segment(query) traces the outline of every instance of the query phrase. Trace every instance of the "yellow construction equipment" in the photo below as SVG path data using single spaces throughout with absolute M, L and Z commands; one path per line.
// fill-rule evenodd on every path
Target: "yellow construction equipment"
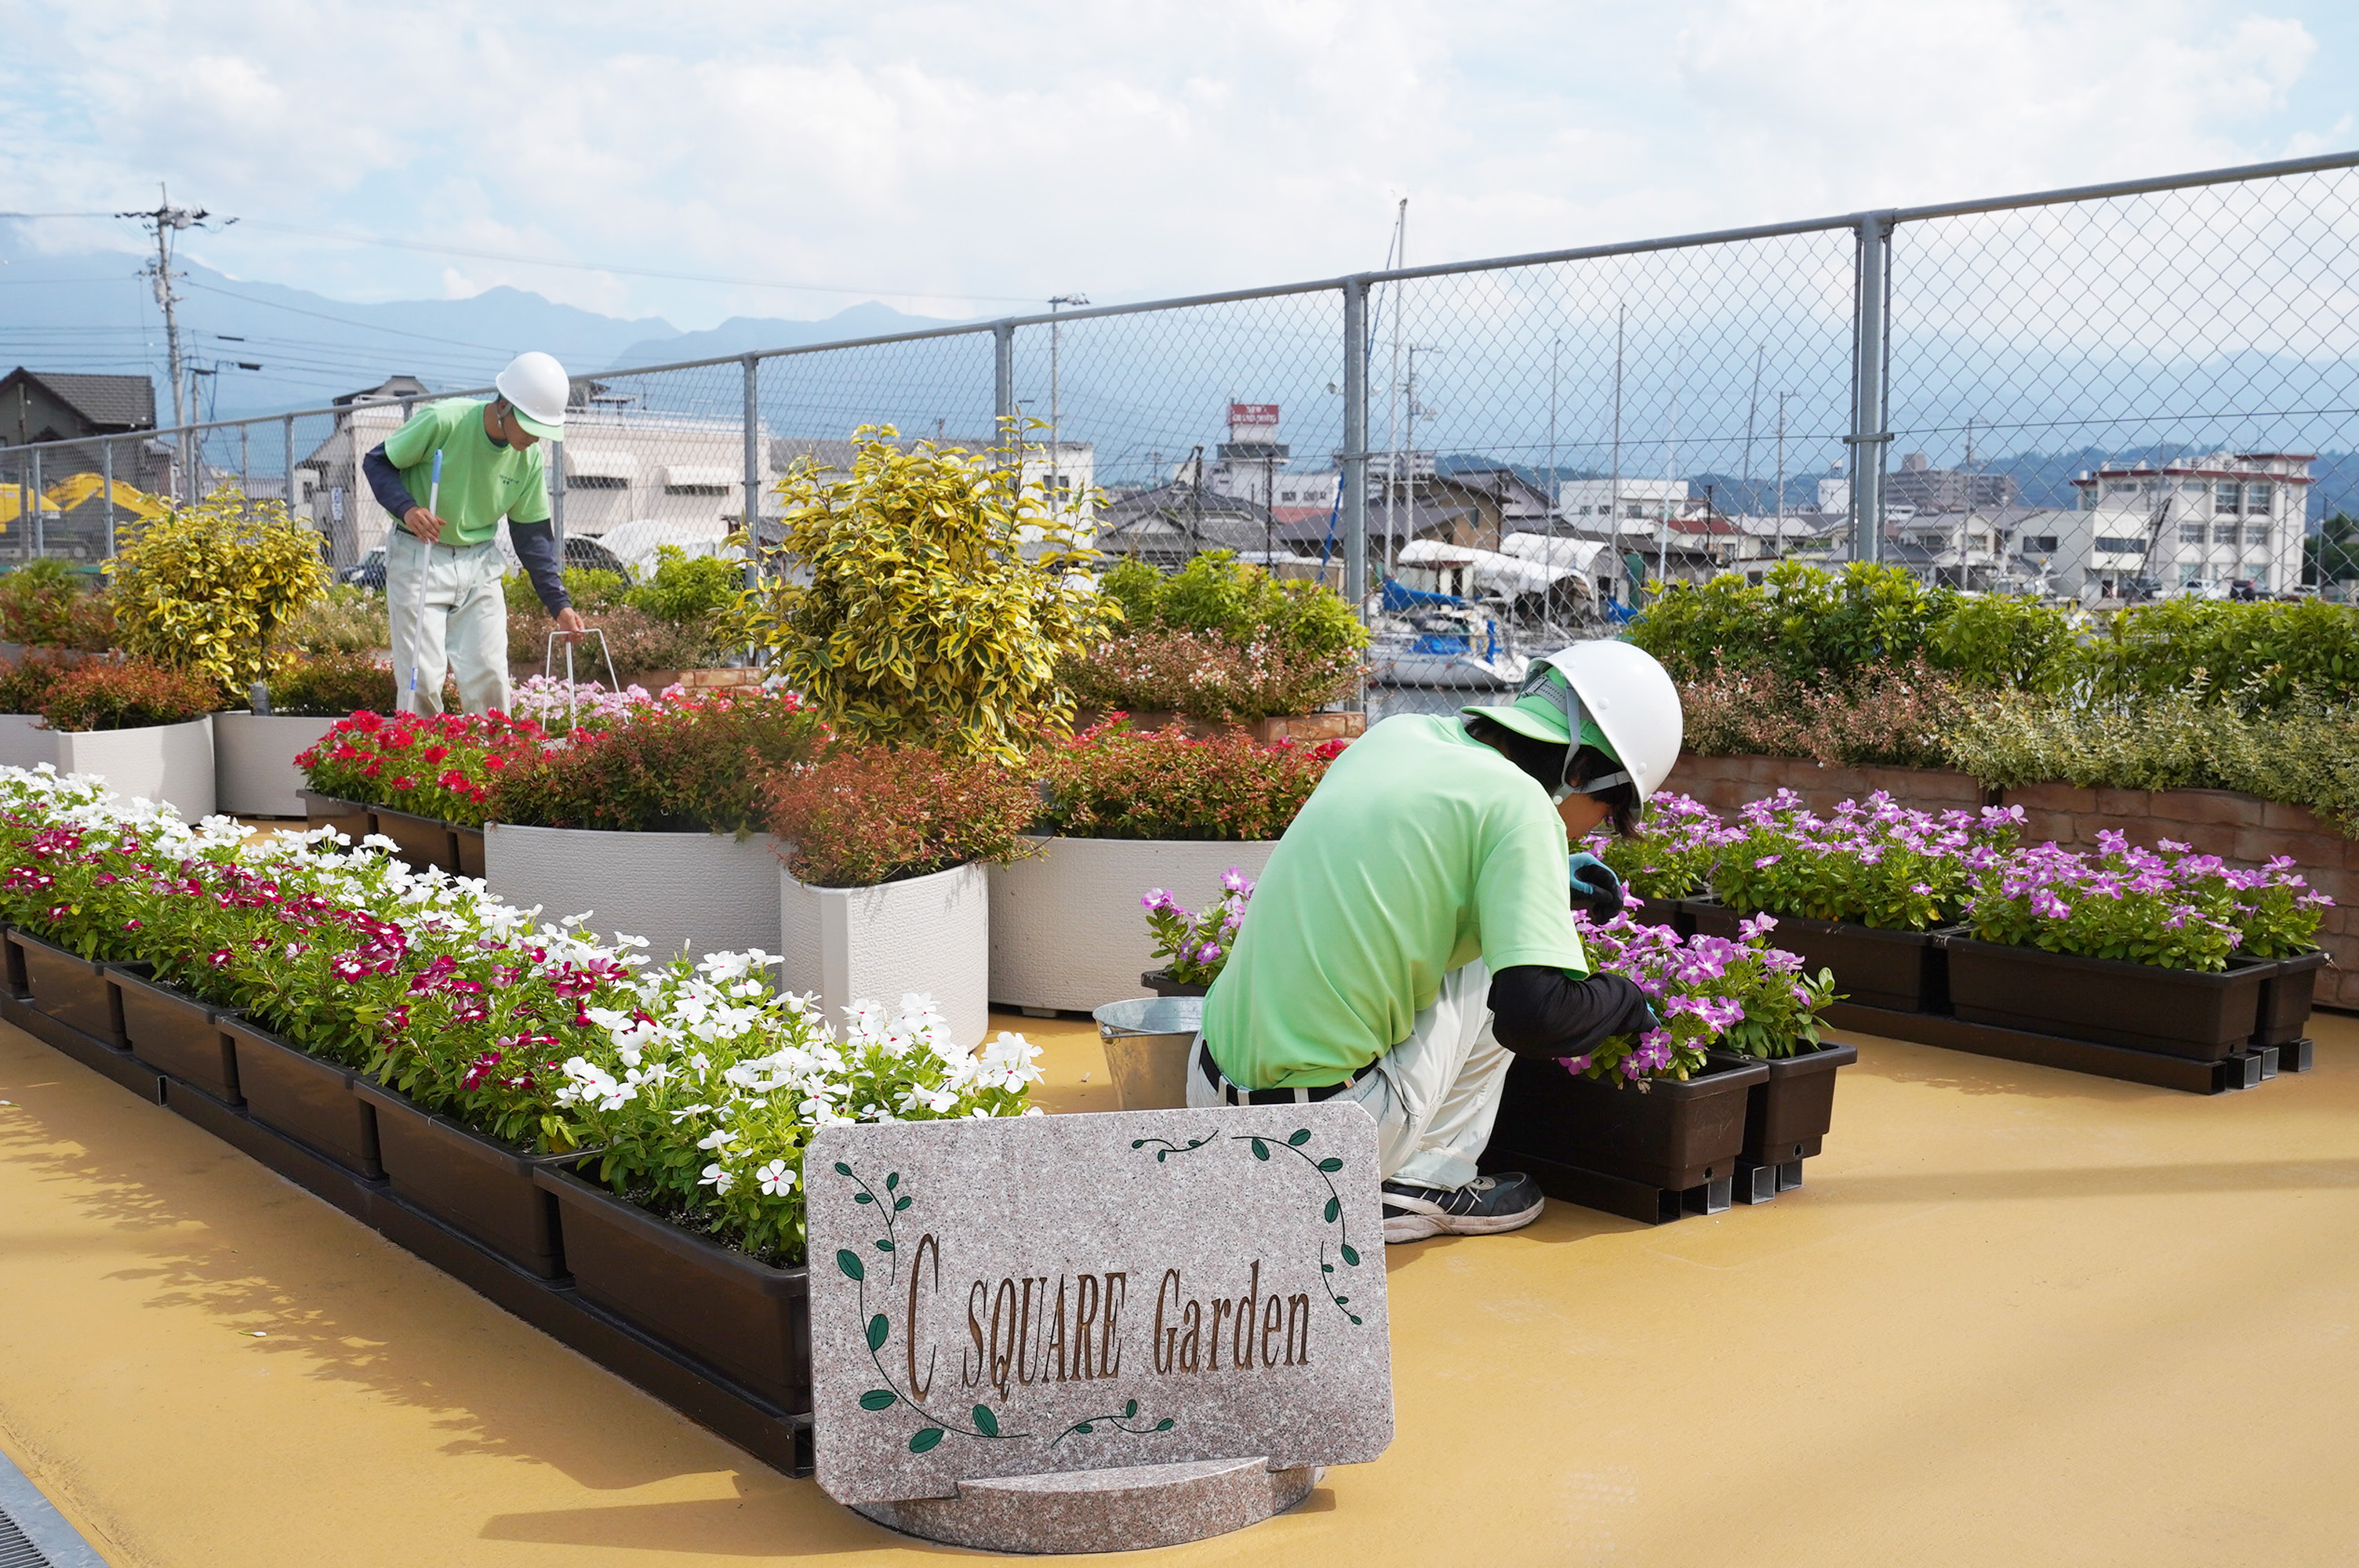
M 43 510 L 54 514 L 73 510 L 106 492 L 107 482 L 100 474 L 84 472 L 68 476 L 42 492 Z M 170 503 L 117 480 L 113 486 L 113 500 L 116 505 L 150 520 L 170 512 Z M 0 533 L 25 513 L 22 485 L 0 485 Z

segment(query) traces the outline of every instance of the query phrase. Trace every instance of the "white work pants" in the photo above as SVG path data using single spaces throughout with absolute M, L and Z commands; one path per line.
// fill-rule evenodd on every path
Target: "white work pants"
M 425 544 L 405 526 L 395 526 L 386 543 L 386 581 L 397 700 L 399 709 L 428 716 L 441 712 L 445 670 L 453 671 L 462 710 L 471 714 L 510 708 L 506 614 L 502 580 L 504 559 L 494 540 L 472 546 Z
M 1377 1123 L 1382 1178 L 1444 1190 L 1464 1185 L 1478 1175 L 1477 1159 L 1489 1141 L 1513 1055 L 1495 1040 L 1487 998 L 1491 976 L 1486 965 L 1478 959 L 1446 976 L 1434 1002 L 1417 1014 L 1409 1033 L 1337 1098 L 1363 1104 Z M 1191 1056 L 1188 1103 L 1192 1109 L 1215 1107 L 1223 1103 Z

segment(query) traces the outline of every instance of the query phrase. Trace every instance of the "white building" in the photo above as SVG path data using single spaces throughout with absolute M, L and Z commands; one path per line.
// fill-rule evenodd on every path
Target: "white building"
M 1557 502 L 1559 514 L 1576 529 L 1586 527 L 1602 530 L 1605 520 L 1614 516 L 1623 521 L 1660 522 L 1667 511 L 1674 520 L 1700 514 L 1702 504 L 1687 481 L 1641 478 L 1625 475 L 1619 481 L 1619 507 L 1614 506 L 1615 481 L 1610 479 L 1571 480 L 1559 481 Z
M 2125 597 L 2145 588 L 2167 593 L 2190 589 L 2221 591 L 2240 580 L 2265 593 L 2284 590 L 2300 580 L 2312 454 L 2221 452 L 2155 466 L 2109 465 L 2074 479 L 2081 507 L 2060 530 L 2050 568 L 2060 591 L 2089 599 Z

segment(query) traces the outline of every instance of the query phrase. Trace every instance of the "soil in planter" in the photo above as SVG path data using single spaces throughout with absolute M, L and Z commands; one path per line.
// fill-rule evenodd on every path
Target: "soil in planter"
M 1798 954 L 1808 970 L 1832 969 L 1839 997 L 1853 1003 L 1904 1012 L 1940 1012 L 1948 1005 L 1947 970 L 1940 940 L 1956 927 L 1926 932 L 1891 930 L 1802 917 L 1780 916 L 1768 939 L 1774 946 Z M 1687 904 L 1694 933 L 1736 940 L 1742 915 L 1715 901 L 1691 901 Z

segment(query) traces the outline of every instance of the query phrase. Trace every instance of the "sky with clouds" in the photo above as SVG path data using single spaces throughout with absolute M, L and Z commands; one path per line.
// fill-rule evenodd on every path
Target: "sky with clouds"
M 245 221 L 186 250 L 225 273 L 359 300 L 466 296 L 502 283 L 594 309 L 702 328 L 733 314 L 818 318 L 866 297 L 933 317 L 995 314 L 1077 290 L 1103 304 L 1340 273 L 1381 265 L 1396 199 L 1410 198 L 1410 260 L 1452 260 L 2299 156 L 2353 146 L 2359 8 L 2316 0 L 1712 0 L 1614 5 L 1551 0 L 1145 0 L 1114 5 L 708 1 L 696 6 L 187 0 L 79 5 L 0 0 L 0 210 L 73 211 L 153 204 L 156 187 Z M 136 245 L 136 230 L 106 221 L 38 225 L 49 246 Z M 545 260 L 745 281 L 691 281 Z M 344 242 L 356 233 L 442 250 Z

